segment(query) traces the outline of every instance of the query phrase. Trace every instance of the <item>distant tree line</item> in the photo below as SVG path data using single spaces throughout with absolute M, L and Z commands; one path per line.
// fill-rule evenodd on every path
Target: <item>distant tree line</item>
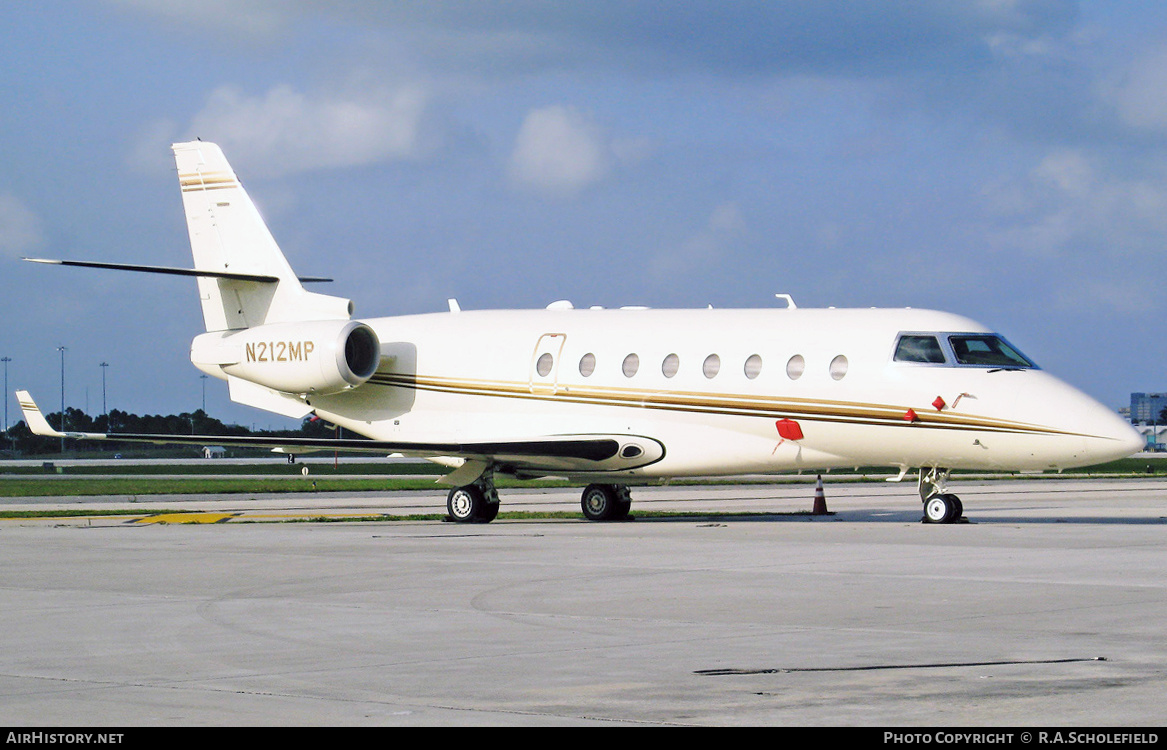
M 242 436 L 277 436 L 330 438 L 336 436 L 335 428 L 322 420 L 309 417 L 303 420 L 298 430 L 252 430 L 242 425 L 228 425 L 200 410 L 173 415 L 137 415 L 115 409 L 104 415 L 93 417 L 78 409 L 69 406 L 65 411 L 65 419 L 63 429 L 59 410 L 45 416 L 52 427 L 66 431 L 106 433 L 138 433 L 171 435 Z M 34 435 L 22 419 L 12 426 L 0 441 L 0 451 L 22 455 L 56 453 L 60 452 L 60 438 Z M 67 441 L 68 450 L 80 452 L 110 450 L 109 443 L 90 441 Z M 344 437 L 358 437 L 347 433 Z

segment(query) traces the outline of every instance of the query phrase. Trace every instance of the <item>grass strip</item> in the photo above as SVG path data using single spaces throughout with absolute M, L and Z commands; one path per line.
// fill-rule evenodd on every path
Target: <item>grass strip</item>
M 54 478 L 50 480 L 11 478 L 0 480 L 0 498 L 121 495 L 214 494 L 255 493 L 267 494 L 327 492 L 358 492 L 420 490 L 449 490 L 443 485 L 438 485 L 434 478 L 318 478 L 278 479 L 234 478 L 198 478 L 184 479 L 128 477 L 85 478 Z M 542 480 L 524 481 L 499 479 L 496 483 L 498 488 L 572 486 L 569 482 L 561 480 Z
M 351 465 L 352 476 L 333 474 L 330 466 L 323 472 L 288 476 L 289 466 L 279 466 L 281 473 L 258 478 L 254 467 L 241 467 L 249 476 L 202 476 L 192 473 L 189 477 L 149 476 L 159 470 L 173 475 L 172 467 L 125 467 L 151 470 L 147 473 L 121 476 L 78 476 L 77 467 L 67 467 L 64 473 L 37 477 L 0 474 L 0 497 L 125 496 L 256 493 L 271 494 L 325 492 L 446 491 L 447 486 L 436 483 L 436 477 L 401 474 L 368 475 L 368 469 L 376 464 Z M 1060 473 L 991 474 L 987 472 L 959 472 L 952 475 L 952 481 L 985 479 L 1116 478 L 1143 478 L 1167 475 L 1167 461 L 1157 457 L 1129 458 L 1099 466 L 1072 470 Z M 712 484 L 794 484 L 814 481 L 814 472 L 799 475 L 673 479 L 671 485 Z M 858 472 L 851 470 L 824 474 L 830 483 L 882 482 L 890 475 L 886 469 L 860 467 Z M 516 480 L 496 475 L 498 489 L 581 486 L 585 483 L 556 479 Z M 909 475 L 904 482 L 914 482 L 914 476 Z M 430 469 L 420 465 L 404 465 Z
M 48 509 L 44 510 L 12 511 L 0 511 L 0 519 L 58 518 L 110 516 L 150 516 L 191 511 L 157 510 L 146 511 L 131 509 L 112 509 L 90 510 L 64 509 Z

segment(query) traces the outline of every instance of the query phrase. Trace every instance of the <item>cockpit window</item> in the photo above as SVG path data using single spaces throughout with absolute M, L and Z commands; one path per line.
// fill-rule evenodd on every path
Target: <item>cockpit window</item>
M 985 335 L 950 335 L 949 340 L 958 363 L 964 365 L 973 365 L 1008 368 L 1034 368 L 1035 364 L 999 337 L 991 334 Z
M 944 364 L 946 360 L 937 337 L 929 335 L 903 335 L 899 340 L 894 357 L 894 361 L 905 362 L 935 363 Z

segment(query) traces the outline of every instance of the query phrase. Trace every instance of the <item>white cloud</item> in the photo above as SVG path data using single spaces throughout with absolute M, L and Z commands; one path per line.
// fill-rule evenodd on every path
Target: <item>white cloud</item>
M 1132 66 L 1123 80 L 1118 84 L 1113 93 L 1114 104 L 1122 121 L 1138 129 L 1157 131 L 1167 130 L 1167 98 L 1162 94 L 1167 88 L 1167 47 L 1162 47 L 1138 59 Z
M 609 172 L 614 158 L 611 145 L 601 128 L 581 112 L 563 105 L 554 105 L 530 111 L 524 120 L 517 136 L 510 162 L 509 173 L 513 181 L 524 186 L 556 192 L 567 193 L 576 191 L 600 180 Z
M 44 240 L 39 217 L 18 198 L 10 193 L 0 193 L 0 255 L 18 257 L 29 250 L 42 244 Z
M 507 71 L 536 70 L 586 63 L 615 67 L 624 72 L 694 66 L 701 71 L 846 72 L 868 78 L 873 67 L 885 70 L 927 63 L 931 67 L 957 71 L 979 63 L 985 46 L 1039 55 L 1049 39 L 1058 39 L 1073 27 L 1079 13 L 1076 0 L 979 0 L 975 2 L 846 3 L 845 12 L 829 2 L 684 2 L 665 5 L 624 0 L 593 0 L 583 3 L 524 0 L 427 0 L 423 2 L 371 2 L 360 0 L 109 0 L 131 11 L 150 15 L 181 27 L 198 26 L 235 37 L 244 36 L 264 42 L 292 37 L 301 30 L 337 23 L 393 36 L 395 44 L 424 56 L 433 67 L 451 67 L 488 76 Z
M 1076 150 L 1059 150 L 1044 157 L 1032 175 L 1037 182 L 1047 184 L 1067 194 L 1082 195 L 1091 187 L 1094 181 L 1093 169 L 1085 155 Z
M 1129 176 L 1077 150 L 1059 150 L 1046 155 L 1027 176 L 996 191 L 987 205 L 996 222 L 989 234 L 992 243 L 997 249 L 1053 258 L 1088 255 L 1099 259 L 1158 253 L 1167 241 L 1167 172 L 1156 174 L 1153 169 L 1144 177 Z
M 678 246 L 657 255 L 652 259 L 650 271 L 657 279 L 672 279 L 711 266 L 720 261 L 736 241 L 747 233 L 747 225 L 739 206 L 732 201 L 718 206 L 713 210 L 704 227 Z
M 295 9 L 270 0 L 250 0 L 244 3 L 233 0 L 134 0 L 110 0 L 116 5 L 148 13 L 188 26 L 192 24 L 206 28 L 221 28 L 235 34 L 272 35 L 284 29 L 290 18 L 290 12 Z
M 325 167 L 350 166 L 419 156 L 427 149 L 422 124 L 426 106 L 425 96 L 416 90 L 409 89 L 306 95 L 287 85 L 278 85 L 259 97 L 249 96 L 234 86 L 223 86 L 212 92 L 205 107 L 191 122 L 187 137 L 216 141 L 252 173 L 271 175 L 294 173 Z

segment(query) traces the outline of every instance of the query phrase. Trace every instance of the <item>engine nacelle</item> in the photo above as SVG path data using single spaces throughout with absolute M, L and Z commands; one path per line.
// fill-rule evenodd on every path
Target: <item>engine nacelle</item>
M 192 341 L 191 361 L 203 371 L 216 376 L 231 375 L 277 391 L 300 394 L 332 394 L 361 385 L 375 373 L 380 361 L 380 341 L 374 330 L 366 324 L 356 321 L 319 321 L 269 324 L 238 331 L 213 332 L 200 335 Z

